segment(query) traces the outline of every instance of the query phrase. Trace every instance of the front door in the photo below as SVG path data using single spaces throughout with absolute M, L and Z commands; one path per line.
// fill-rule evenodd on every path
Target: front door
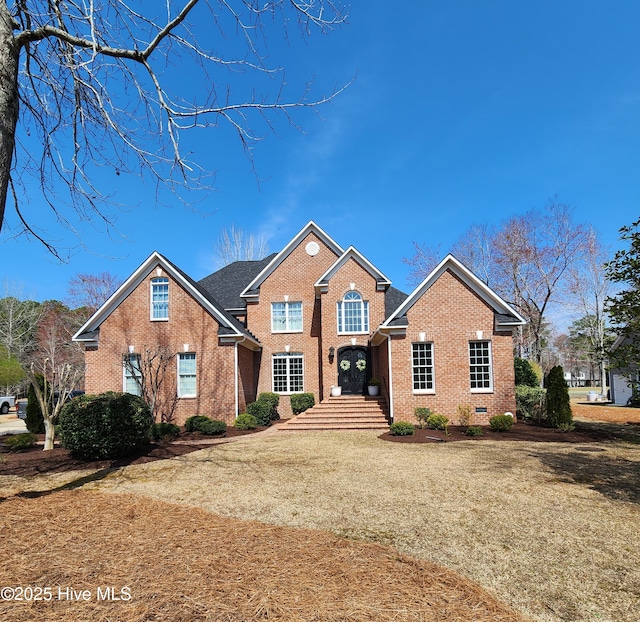
M 342 388 L 342 393 L 349 395 L 363 395 L 367 376 L 367 351 L 366 347 L 352 346 L 349 347 L 341 348 L 338 353 L 338 383 Z

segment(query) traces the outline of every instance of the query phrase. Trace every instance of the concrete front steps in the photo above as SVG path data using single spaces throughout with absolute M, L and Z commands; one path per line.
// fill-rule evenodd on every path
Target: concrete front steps
M 329 430 L 388 429 L 387 410 L 383 398 L 379 397 L 357 396 L 330 397 L 308 410 L 280 425 L 278 430 L 287 432 L 296 431 Z

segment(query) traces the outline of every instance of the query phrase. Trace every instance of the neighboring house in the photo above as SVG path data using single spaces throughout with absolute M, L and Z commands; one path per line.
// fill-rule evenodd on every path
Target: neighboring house
M 197 413 L 232 422 L 259 393 L 273 391 L 281 395 L 279 411 L 284 416 L 290 415 L 289 394 L 311 391 L 318 403 L 329 398 L 332 386 L 341 386 L 343 396 L 364 394 L 369 377 L 381 379 L 381 397 L 392 420 L 411 420 L 416 406 L 425 406 L 456 421 L 457 405 L 469 405 L 475 423 L 487 423 L 489 416 L 515 410 L 512 329 L 525 323 L 521 316 L 450 254 L 445 258 L 409 296 L 391 286 L 389 279 L 354 248 L 344 249 L 311 221 L 278 253 L 259 261 L 236 261 L 197 283 L 159 253 L 153 253 L 73 337 L 86 348 L 86 391 L 94 393 L 109 390 L 137 390 L 131 367 L 122 362 L 160 344 L 176 354 L 167 388 L 178 396 L 174 419 L 179 423 Z
M 625 405 L 629 403 L 634 395 L 635 390 L 636 397 L 640 391 L 640 364 L 628 369 L 620 369 L 612 367 L 609 371 L 610 401 L 618 405 Z M 623 335 L 618 337 L 610 350 L 614 351 L 621 346 L 630 343 L 630 338 Z

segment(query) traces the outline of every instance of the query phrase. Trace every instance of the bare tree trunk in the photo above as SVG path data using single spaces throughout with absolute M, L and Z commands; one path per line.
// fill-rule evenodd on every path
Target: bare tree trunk
M 0 232 L 3 224 L 6 201 L 9 185 L 15 141 L 15 134 L 19 111 L 18 82 L 19 48 L 15 41 L 13 34 L 13 21 L 6 2 L 1 0 L 0 5 Z
M 42 418 L 44 419 L 45 435 L 44 450 L 54 450 L 54 443 L 55 431 L 54 424 L 51 417 L 46 415 Z

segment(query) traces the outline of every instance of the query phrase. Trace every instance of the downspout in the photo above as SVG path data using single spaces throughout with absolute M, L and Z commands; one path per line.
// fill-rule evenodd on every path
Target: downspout
M 234 344 L 234 368 L 235 366 L 234 382 L 235 406 L 234 410 L 236 419 L 239 413 L 239 377 L 238 379 L 239 371 L 239 365 L 238 348 L 241 341 L 236 341 Z M 246 338 L 246 337 L 242 339 L 243 342 Z
M 387 337 L 388 351 L 388 374 L 389 384 L 388 388 L 389 396 L 389 406 L 390 422 L 393 423 L 394 421 L 394 410 L 393 387 L 393 373 L 391 340 L 391 336 L 389 334 Z

